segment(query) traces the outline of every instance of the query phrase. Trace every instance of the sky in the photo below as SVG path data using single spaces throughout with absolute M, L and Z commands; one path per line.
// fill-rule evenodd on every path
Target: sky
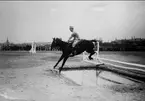
M 59 37 L 63 39 L 61 40 L 67 41 L 71 34 L 69 30 L 69 25 L 74 26 L 75 31 L 79 34 L 80 38 L 85 39 L 92 39 L 96 38 L 97 39 L 101 38 L 104 41 L 108 41 L 125 38 L 130 38 L 134 36 L 138 38 L 145 38 L 145 1 L 0 1 L 0 42 L 5 42 L 8 36 L 9 41 L 15 43 L 34 42 L 32 41 L 39 42 L 51 42 L 53 37 Z

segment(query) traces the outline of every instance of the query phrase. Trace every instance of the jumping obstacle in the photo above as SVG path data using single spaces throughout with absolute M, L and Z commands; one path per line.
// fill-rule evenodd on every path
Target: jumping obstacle
M 89 86 L 96 86 L 96 82 L 97 83 L 99 79 L 97 77 L 101 74 L 99 73 L 103 74 L 101 73 L 103 72 L 97 71 L 96 70 L 97 65 L 101 65 L 103 64 L 115 67 L 115 68 L 124 69 L 136 70 L 140 71 L 145 72 L 145 65 L 138 64 L 125 62 L 109 59 L 103 58 L 100 57 L 99 52 L 99 42 L 97 42 L 97 46 L 95 46 L 97 49 L 96 54 L 95 54 L 91 57 L 95 58 L 93 60 L 89 60 L 88 57 L 87 53 L 85 52 L 83 52 L 83 61 L 78 63 L 78 64 L 73 65 L 73 66 L 70 64 L 72 67 L 68 68 L 68 72 L 66 69 L 67 72 L 62 71 L 63 74 L 68 78 L 72 80 L 78 84 L 80 85 Z M 124 66 L 117 65 L 113 64 L 114 61 L 115 62 L 121 64 L 121 63 L 126 65 L 137 66 L 144 68 L 144 71 L 143 69 L 135 68 Z M 111 63 L 108 63 L 107 61 L 113 62 Z M 108 76 L 104 74 L 106 73 L 106 71 L 103 75 Z M 123 81 L 125 80 L 127 79 L 123 79 Z M 114 74 L 113 77 L 115 76 Z M 105 61 L 103 61 L 104 59 Z M 115 78 L 117 78 L 116 76 Z
M 67 65 L 65 65 L 61 73 L 67 78 L 68 78 L 75 82 L 76 84 L 86 86 L 96 86 L 97 79 L 96 78 L 96 71 L 97 73 L 96 69 L 96 65 L 95 64 L 91 64 L 90 62 L 90 64 L 86 62 L 82 61 L 81 61 L 77 63 L 76 62 L 72 63 L 74 62 L 68 62 Z
M 99 57 L 99 42 L 97 42 L 97 46 L 94 47 L 97 47 L 97 50 L 95 55 L 93 56 L 94 60 L 95 60 L 97 61 L 88 60 L 88 56 L 84 54 L 86 54 L 86 52 L 83 52 L 83 61 L 91 63 L 98 65 L 105 64 L 113 66 L 117 68 L 127 69 L 131 70 L 135 70 L 145 72 L 145 65 L 133 63 L 119 61 L 117 60 L 108 59 Z M 109 62 L 113 62 L 126 65 L 130 65 L 129 67 L 127 66 L 116 65 L 112 63 L 108 63 L 108 62 L 103 63 L 102 60 L 109 61 Z M 142 68 L 136 68 L 130 66 L 133 66 L 140 67 Z
M 30 51 L 28 52 L 32 53 L 36 53 L 36 44 L 33 42 L 32 42 Z
M 115 60 L 103 58 L 98 57 L 100 58 L 98 59 L 105 60 L 118 63 L 126 65 L 130 65 L 131 66 L 127 66 L 116 65 L 112 63 L 109 63 L 105 62 L 105 64 L 110 65 L 116 67 L 125 69 L 134 70 L 145 72 L 145 65 L 138 64 L 125 62 Z M 131 67 L 132 66 L 143 67 L 141 70 L 141 68 L 137 68 Z

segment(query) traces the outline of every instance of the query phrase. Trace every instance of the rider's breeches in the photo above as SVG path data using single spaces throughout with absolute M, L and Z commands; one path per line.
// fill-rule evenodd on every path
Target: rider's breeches
M 72 43 L 72 47 L 76 47 L 74 46 L 80 41 L 78 40 L 74 40 L 73 45 Z

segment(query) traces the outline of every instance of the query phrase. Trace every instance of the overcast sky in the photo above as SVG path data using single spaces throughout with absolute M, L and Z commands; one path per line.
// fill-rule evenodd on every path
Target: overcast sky
M 86 39 L 101 38 L 105 41 L 110 41 L 115 39 L 115 38 L 119 39 L 124 38 L 130 38 L 133 36 L 138 37 L 145 38 L 145 1 L 20 1 L 22 2 L 14 1 L 0 1 L 0 42 L 6 41 L 7 36 L 11 42 L 19 43 L 36 41 L 37 42 L 48 42 L 52 41 L 52 37 L 61 37 L 65 42 L 69 38 L 70 34 L 69 27 L 71 25 L 75 27 L 75 31 L 79 33 L 80 37 Z

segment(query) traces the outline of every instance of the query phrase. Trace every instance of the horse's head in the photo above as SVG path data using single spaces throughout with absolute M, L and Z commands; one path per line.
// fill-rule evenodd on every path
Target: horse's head
M 61 38 L 53 38 L 53 40 L 51 46 L 51 50 L 54 48 L 59 47 L 61 42 L 62 42 Z

